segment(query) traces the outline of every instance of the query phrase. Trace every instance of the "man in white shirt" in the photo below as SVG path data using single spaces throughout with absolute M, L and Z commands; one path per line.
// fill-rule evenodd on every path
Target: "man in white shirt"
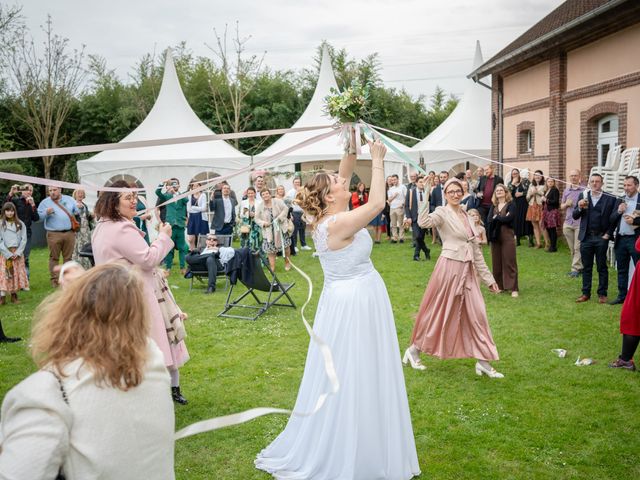
M 216 234 L 208 233 L 206 239 L 206 247 L 199 253 L 195 252 L 187 254 L 186 261 L 191 271 L 201 272 L 208 271 L 208 287 L 206 293 L 209 294 L 214 293 L 216 288 L 216 281 L 217 273 L 223 269 L 223 267 L 219 259 L 219 253 L 218 240 Z
M 404 230 L 403 226 L 406 191 L 406 187 L 404 185 L 400 184 L 398 175 L 392 175 L 393 181 L 393 186 L 389 188 L 387 195 L 388 199 L 387 199 L 390 209 L 390 226 L 392 234 L 391 243 L 404 243 Z
M 637 239 L 640 234 L 640 209 L 638 189 L 639 179 L 634 176 L 625 176 L 624 185 L 625 196 L 617 202 L 617 206 L 611 217 L 611 222 L 616 224 L 615 235 L 614 248 L 618 273 L 618 297 L 608 303 L 613 305 L 624 303 L 627 294 L 629 277 L 629 264 L 631 260 L 636 266 L 640 256 L 635 249 L 635 244 Z
M 229 235 L 233 233 L 233 228 L 235 224 L 236 216 L 235 209 L 236 211 L 237 201 L 230 195 L 231 191 L 229 184 L 223 184 L 221 192 L 222 194 L 220 198 L 214 198 L 210 203 L 210 211 L 212 211 L 214 215 L 211 227 L 217 234 L 224 235 Z

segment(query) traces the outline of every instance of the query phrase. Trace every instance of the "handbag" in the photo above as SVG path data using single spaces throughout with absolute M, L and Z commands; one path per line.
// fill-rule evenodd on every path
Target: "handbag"
M 287 221 L 287 227 L 286 229 L 288 233 L 289 234 L 291 235 L 294 231 L 295 230 L 295 226 L 293 220 L 289 218 Z
M 54 199 L 54 203 L 60 208 L 64 211 L 69 218 L 71 223 L 71 230 L 75 232 L 79 231 L 80 229 L 80 223 L 62 204 L 55 200 Z
M 250 226 L 248 225 L 243 225 L 245 224 L 241 225 L 239 230 L 241 234 L 249 234 L 250 232 Z

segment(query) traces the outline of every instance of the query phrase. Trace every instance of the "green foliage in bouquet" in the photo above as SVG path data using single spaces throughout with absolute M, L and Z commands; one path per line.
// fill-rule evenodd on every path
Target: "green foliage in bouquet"
M 331 94 L 325 97 L 326 104 L 325 107 L 325 113 L 343 123 L 352 123 L 364 118 L 368 112 L 367 107 L 370 91 L 370 84 L 363 85 L 355 79 L 348 88 L 341 92 L 334 88 L 331 88 Z

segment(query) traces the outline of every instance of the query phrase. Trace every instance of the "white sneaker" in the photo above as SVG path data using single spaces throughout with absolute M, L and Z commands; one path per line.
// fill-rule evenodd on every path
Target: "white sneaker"
M 22 288 L 22 291 L 28 291 L 26 292 L 30 291 L 30 288 L 28 287 L 24 288 Z
M 299 251 L 298 247 L 294 247 L 294 249 L 295 253 L 299 253 Z
M 304 246 L 302 246 L 301 249 L 307 251 L 312 250 L 312 248 L 306 245 Z

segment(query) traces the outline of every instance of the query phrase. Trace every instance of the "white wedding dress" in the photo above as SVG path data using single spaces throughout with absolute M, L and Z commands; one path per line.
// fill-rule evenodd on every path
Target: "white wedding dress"
M 372 241 L 366 229 L 359 231 L 350 245 L 339 250 L 329 250 L 327 243 L 327 225 L 336 218 L 331 217 L 318 225 L 314 233 L 314 241 L 324 273 L 324 287 L 320 297 L 313 329 L 331 348 L 340 386 L 338 393 L 329 396 L 321 410 L 309 417 L 292 415 L 282 433 L 256 457 L 255 466 L 272 474 L 276 479 L 333 480 L 370 480 L 383 479 L 404 480 L 420 474 L 392 309 L 384 282 L 370 260 Z M 319 396 L 330 389 L 321 354 L 316 344 L 311 341 L 295 408 L 298 413 L 312 411 Z

